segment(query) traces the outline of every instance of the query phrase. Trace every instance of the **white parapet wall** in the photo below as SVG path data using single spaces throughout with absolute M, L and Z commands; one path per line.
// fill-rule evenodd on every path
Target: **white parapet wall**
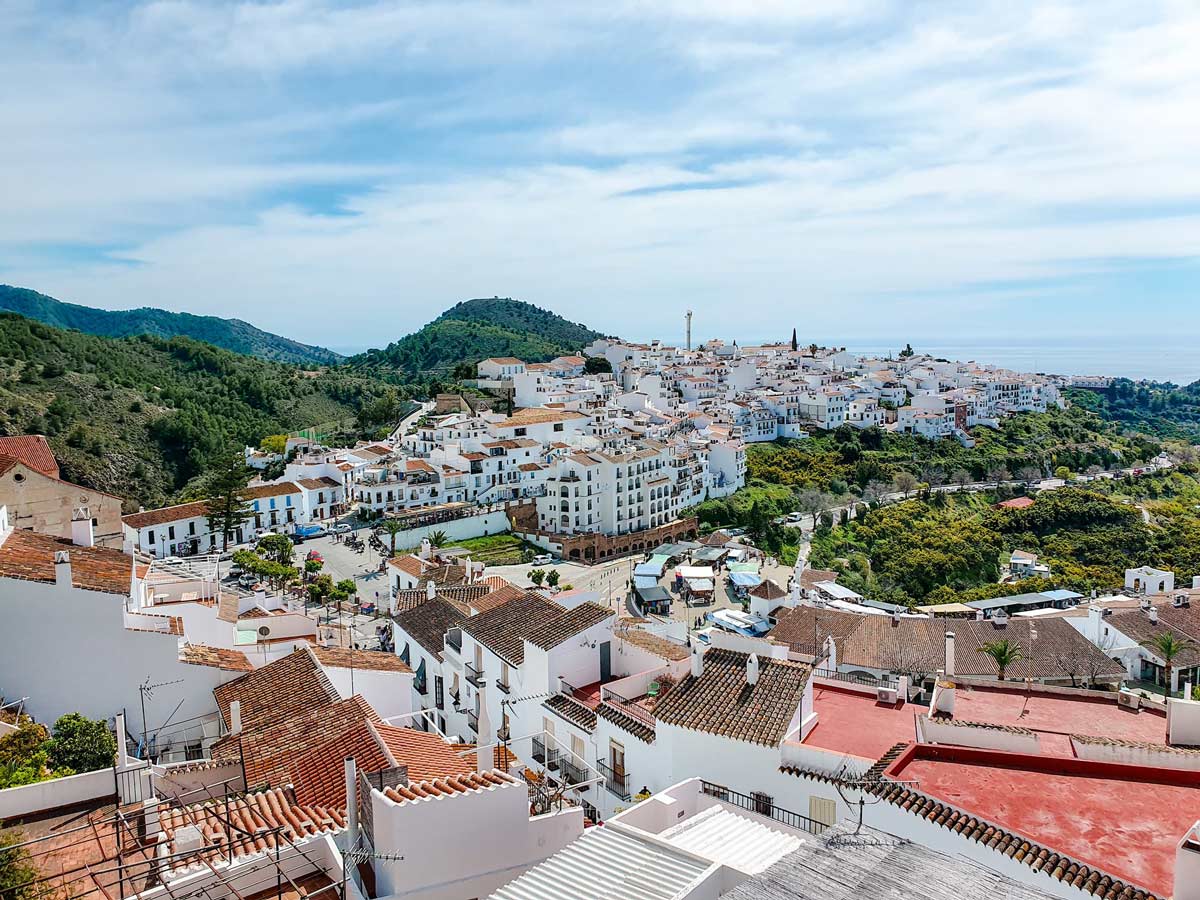
M 1079 735 L 1071 735 L 1071 744 L 1077 757 L 1090 761 L 1192 771 L 1200 771 L 1200 750 L 1124 742 Z
M 76 775 L 53 779 L 32 784 L 0 790 L 0 821 L 115 796 L 116 784 L 112 767 Z
M 511 528 L 511 524 L 503 509 L 493 509 L 480 514 L 398 532 L 395 537 L 395 546 L 399 554 L 404 547 L 413 552 L 419 547 L 423 539 L 438 531 L 444 532 L 449 540 L 461 540 L 508 532 Z M 382 539 L 390 545 L 391 537 L 385 534 Z
M 943 744 L 1028 754 L 1039 754 L 1040 746 L 1037 734 L 1031 730 L 1007 727 L 980 725 L 958 722 L 951 719 L 919 716 L 917 720 L 917 734 L 919 743 Z

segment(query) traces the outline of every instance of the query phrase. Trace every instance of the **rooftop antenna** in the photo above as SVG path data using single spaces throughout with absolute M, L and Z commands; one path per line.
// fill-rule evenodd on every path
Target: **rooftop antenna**
M 148 753 L 146 711 L 145 706 L 147 697 L 153 697 L 153 691 L 157 688 L 183 683 L 183 679 L 178 679 L 166 682 L 152 683 L 149 675 L 144 683 L 139 684 L 138 688 L 140 697 L 141 713 L 143 727 L 142 732 L 142 753 Z
M 693 314 L 693 310 L 686 310 L 686 350 L 689 351 L 692 349 L 691 340 L 691 330 Z

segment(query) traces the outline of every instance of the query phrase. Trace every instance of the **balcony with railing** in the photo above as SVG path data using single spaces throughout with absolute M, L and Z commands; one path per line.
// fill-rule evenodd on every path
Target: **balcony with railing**
M 465 664 L 465 676 L 468 683 L 477 688 L 483 686 L 485 678 L 481 669 L 472 664 Z
M 478 713 L 469 710 L 466 715 L 468 724 L 471 729 L 477 733 L 478 733 Z
M 507 695 L 511 693 L 511 685 L 503 680 L 497 679 L 495 683 L 498 690 Z
M 602 760 L 597 760 L 597 769 L 604 778 L 606 788 L 613 794 L 624 801 L 628 801 L 632 798 L 629 789 L 629 778 L 628 773 L 619 773 L 609 765 Z
M 458 633 L 448 632 L 445 637 L 445 646 L 461 656 L 462 648 L 462 639 L 461 632 Z
M 582 766 L 573 761 L 572 757 L 564 757 L 561 761 L 561 776 L 564 783 L 569 786 L 573 786 L 581 784 L 589 780 L 586 769 Z
M 776 806 L 772 798 L 763 794 L 755 794 L 747 795 L 707 781 L 701 781 L 702 792 L 729 806 L 767 818 L 785 827 L 819 835 L 830 826 L 811 818 Z

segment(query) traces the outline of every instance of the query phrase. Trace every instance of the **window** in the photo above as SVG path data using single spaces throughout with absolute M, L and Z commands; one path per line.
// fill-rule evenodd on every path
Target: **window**
M 195 521 L 191 521 L 188 526 L 189 532 L 188 530 L 189 535 L 196 535 L 196 526 Z
M 168 540 L 175 540 L 175 528 L 173 525 L 168 527 Z
M 564 431 L 564 424 L 560 422 L 561 423 L 554 423 L 553 428 L 553 432 L 560 432 Z
M 516 437 L 522 437 L 527 435 L 527 429 L 523 427 L 519 427 L 513 430 Z
M 151 546 L 155 544 L 155 533 L 151 530 L 148 534 L 148 538 L 147 543 Z
M 436 709 L 444 709 L 444 685 L 443 676 L 437 675 L 434 679 L 434 697 Z M 444 731 L 444 724 L 441 729 Z

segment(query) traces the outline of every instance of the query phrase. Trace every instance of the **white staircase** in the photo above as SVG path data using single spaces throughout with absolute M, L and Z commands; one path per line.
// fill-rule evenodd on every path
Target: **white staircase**
M 659 837 L 680 848 L 752 875 L 761 873 L 781 858 L 799 847 L 802 839 L 773 828 L 748 816 L 741 815 L 717 804 L 660 833 Z

